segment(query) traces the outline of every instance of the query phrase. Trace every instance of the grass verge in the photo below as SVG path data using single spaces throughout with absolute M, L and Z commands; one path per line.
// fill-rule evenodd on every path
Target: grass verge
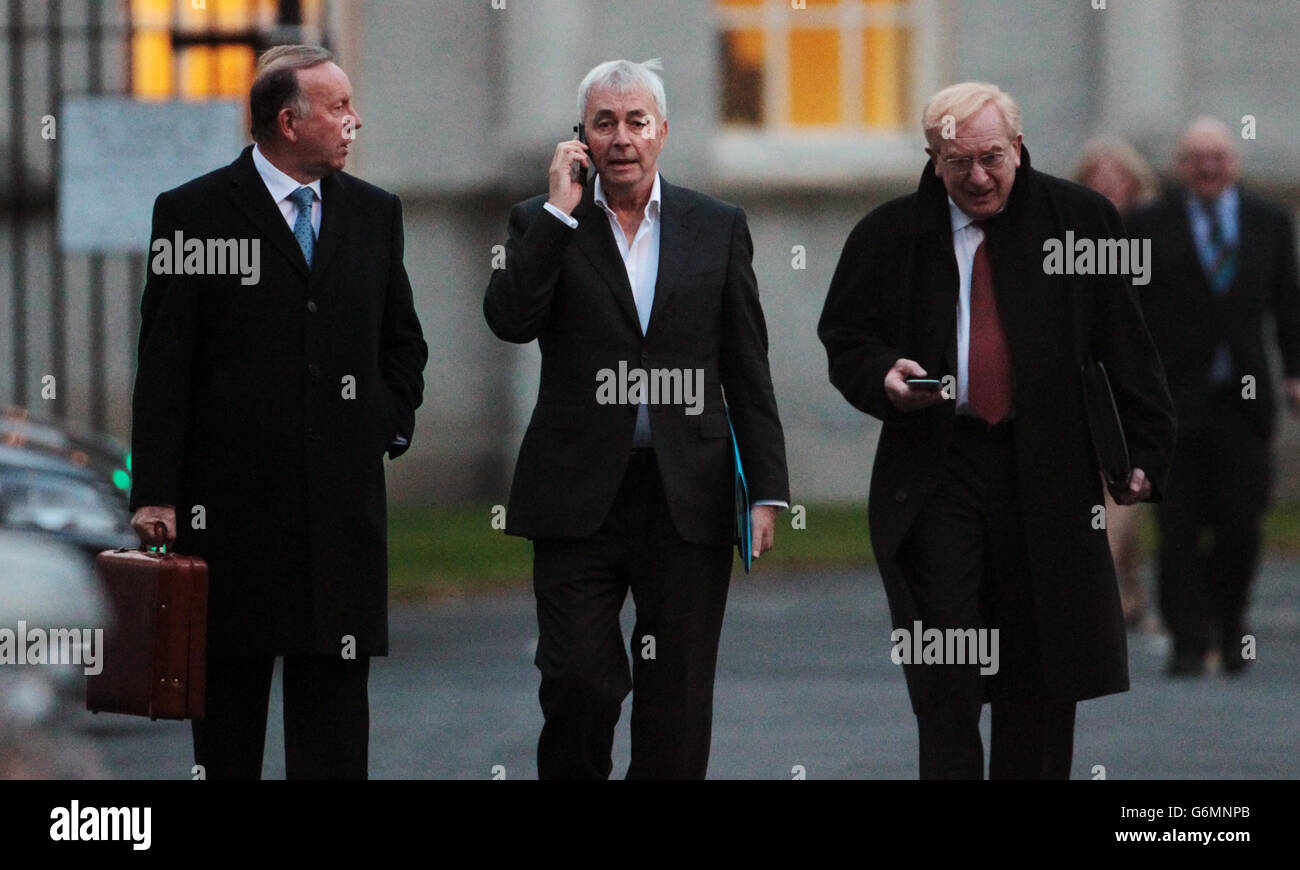
M 443 507 L 404 505 L 389 508 L 390 593 L 396 598 L 409 599 L 443 595 L 459 595 L 526 586 L 531 578 L 531 545 L 527 540 L 505 535 L 501 528 L 494 528 L 492 506 L 484 503 Z M 765 570 L 860 568 L 872 562 L 865 504 L 853 505 L 809 505 L 803 516 L 803 528 L 791 527 L 798 518 L 796 510 L 779 514 L 776 548 L 762 559 Z M 1300 557 L 1300 499 L 1276 504 L 1265 522 L 1265 547 L 1274 555 Z M 1157 540 L 1153 509 L 1146 509 L 1143 516 L 1141 535 L 1143 554 L 1150 558 Z

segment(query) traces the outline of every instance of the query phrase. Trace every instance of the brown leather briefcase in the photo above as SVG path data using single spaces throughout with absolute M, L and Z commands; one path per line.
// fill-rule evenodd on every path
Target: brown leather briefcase
M 87 676 L 87 708 L 94 712 L 111 712 L 167 719 L 203 719 L 205 711 L 208 566 L 203 559 L 191 556 L 120 549 L 101 552 L 95 559 L 96 571 L 113 611 L 114 621 L 105 632 L 101 673 Z

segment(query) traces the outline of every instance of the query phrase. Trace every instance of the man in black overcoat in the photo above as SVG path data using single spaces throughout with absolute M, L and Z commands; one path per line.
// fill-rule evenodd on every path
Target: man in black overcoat
M 1265 338 L 1266 316 L 1272 315 L 1284 376 L 1285 398 L 1293 412 L 1300 411 L 1300 287 L 1297 283 L 1295 235 L 1287 209 L 1240 187 L 1235 137 L 1224 123 L 1209 117 L 1193 121 L 1179 139 L 1177 165 L 1180 186 L 1130 219 L 1130 235 L 1151 241 L 1153 252 L 1152 282 L 1138 289 L 1145 314 L 1163 362 L 1180 423 L 1177 459 L 1159 512 L 1159 601 L 1162 617 L 1174 640 L 1166 673 L 1178 677 L 1204 674 L 1208 651 L 1218 648 L 1226 674 L 1240 674 L 1254 658 L 1254 644 L 1244 620 L 1257 567 L 1265 509 L 1269 504 L 1273 470 L 1271 444 L 1276 425 L 1277 405 Z
M 1125 232 L 1114 209 L 1100 194 L 1031 169 L 1015 101 L 991 84 L 968 82 L 940 90 L 925 108 L 924 123 L 929 158 L 916 192 L 877 207 L 851 231 L 833 279 L 817 331 L 828 353 L 831 382 L 853 406 L 883 421 L 870 487 L 869 528 L 895 626 L 888 649 L 904 669 L 918 729 L 922 778 L 982 778 L 985 758 L 978 726 L 983 700 L 992 701 L 991 778 L 1065 778 L 1071 770 L 1075 701 L 1128 689 L 1125 629 L 1105 530 L 1102 482 L 1085 421 L 1078 363 L 1081 351 L 1102 362 L 1108 370 L 1134 465 L 1130 479 L 1116 493 L 1120 503 L 1159 499 L 1170 462 L 1175 427 L 1161 367 L 1125 274 L 1082 274 L 1048 258 L 1068 238 L 1122 240 Z M 913 655 L 915 636 L 936 629 L 944 636 L 936 657 Z M 916 378 L 939 380 L 938 391 L 907 383 Z M 976 637 L 990 655 L 976 660 Z M 1075 317 L 1085 340 L 1072 341 Z
M 361 119 L 353 106 L 351 84 L 326 49 L 287 45 L 263 55 L 250 97 L 254 141 L 233 163 L 157 197 L 149 272 L 144 292 L 133 410 L 133 523 L 145 544 L 172 542 L 178 552 L 205 557 L 210 569 L 206 719 L 193 722 L 195 759 L 207 778 L 260 778 L 270 684 L 275 657 L 283 656 L 286 768 L 289 778 L 364 778 L 367 774 L 369 657 L 388 653 L 386 507 L 383 453 L 395 459 L 410 445 L 428 355 L 403 262 L 402 214 L 398 198 L 342 171 Z

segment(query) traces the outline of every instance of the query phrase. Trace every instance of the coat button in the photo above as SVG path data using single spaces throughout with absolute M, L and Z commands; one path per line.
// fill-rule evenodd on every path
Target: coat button
M 308 300 L 307 305 L 307 310 L 311 313 L 316 313 L 318 309 L 317 305 L 314 300 Z
M 908 495 L 906 490 L 900 489 L 896 491 L 895 496 L 895 502 L 901 503 L 906 502 Z
M 309 372 L 312 376 L 319 376 L 320 372 L 320 367 L 315 363 L 309 363 L 307 368 Z

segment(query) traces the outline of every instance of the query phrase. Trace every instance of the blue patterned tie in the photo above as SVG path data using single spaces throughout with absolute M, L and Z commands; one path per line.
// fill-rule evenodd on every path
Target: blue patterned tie
M 1216 295 L 1222 295 L 1228 292 L 1235 277 L 1237 262 L 1237 246 L 1228 242 L 1215 202 L 1211 200 L 1201 200 L 1201 207 L 1209 223 L 1208 243 L 1209 247 L 1209 257 L 1205 267 L 1209 284 Z
M 294 203 L 298 209 L 297 216 L 293 229 L 294 236 L 301 248 L 307 264 L 310 268 L 313 258 L 315 237 L 313 232 L 312 217 L 313 191 L 307 187 L 300 187 L 287 197 Z
M 1208 282 L 1213 293 L 1217 296 L 1222 296 L 1228 292 L 1234 280 L 1237 266 L 1237 245 L 1228 242 L 1223 223 L 1220 219 L 1216 201 L 1202 198 L 1200 205 L 1209 223 L 1208 246 L 1208 260 L 1204 263 Z M 1228 343 L 1224 340 L 1220 340 L 1211 359 L 1210 370 L 1210 381 L 1216 385 L 1221 385 L 1233 379 L 1233 362 Z

